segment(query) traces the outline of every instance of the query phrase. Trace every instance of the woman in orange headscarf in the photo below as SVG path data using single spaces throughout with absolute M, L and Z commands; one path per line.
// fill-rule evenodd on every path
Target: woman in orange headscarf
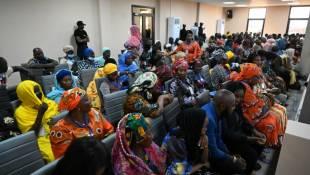
M 246 63 L 241 65 L 241 73 L 232 72 L 230 76 L 230 80 L 235 80 L 242 81 L 244 85 L 246 90 L 244 95 L 243 104 L 243 113 L 247 120 L 261 132 L 265 134 L 267 139 L 266 144 L 269 146 L 279 145 L 279 142 L 285 131 L 287 120 L 286 109 L 282 106 L 274 102 L 274 97 L 267 93 L 254 93 L 252 87 L 256 84 L 261 80 L 262 72 L 260 68 L 255 64 L 250 63 Z
M 65 152 L 68 147 L 74 139 L 83 137 L 88 136 L 92 136 L 98 139 L 102 139 L 113 132 L 114 130 L 113 126 L 106 120 L 104 118 L 100 112 L 93 108 L 92 109 L 85 91 L 79 88 L 75 88 L 64 92 L 63 96 L 59 104 L 59 111 L 68 110 L 69 114 L 64 118 L 58 121 L 52 128 L 50 133 L 50 137 L 52 148 L 55 158 L 61 157 Z

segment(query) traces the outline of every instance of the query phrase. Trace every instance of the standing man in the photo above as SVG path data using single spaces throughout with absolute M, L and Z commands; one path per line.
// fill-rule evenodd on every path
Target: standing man
M 180 31 L 180 40 L 185 41 L 187 33 L 186 26 L 187 25 L 183 24 L 183 27 Z
M 191 30 L 194 36 L 194 40 L 196 38 L 198 38 L 198 31 L 199 29 L 198 24 L 199 23 L 195 22 L 193 28 L 192 26 Z
M 89 43 L 89 38 L 87 33 L 84 29 L 84 26 L 87 25 L 82 22 L 84 21 L 79 21 L 75 24 L 77 24 L 78 28 L 75 30 L 74 35 L 76 41 L 77 47 L 77 56 L 81 57 L 80 58 L 80 59 L 84 59 L 84 55 L 83 52 L 85 48 L 88 48 L 87 43 L 88 41 Z

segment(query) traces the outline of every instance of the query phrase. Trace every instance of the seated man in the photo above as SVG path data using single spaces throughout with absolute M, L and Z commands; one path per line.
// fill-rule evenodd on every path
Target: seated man
M 28 68 L 33 69 L 44 69 L 44 70 L 43 74 L 47 75 L 51 74 L 54 70 L 55 66 L 58 65 L 58 62 L 55 60 L 45 57 L 42 49 L 40 48 L 34 48 L 33 51 L 33 58 L 31 58 L 25 66 Z
M 235 156 L 230 154 L 228 150 L 221 137 L 222 133 L 221 123 L 223 118 L 231 114 L 235 107 L 235 97 L 233 93 L 227 90 L 218 90 L 214 98 L 214 102 L 211 102 L 203 106 L 202 109 L 205 110 L 207 115 L 209 119 L 209 124 L 207 128 L 207 133 L 209 141 L 208 145 L 209 149 L 209 161 L 211 165 L 211 168 L 218 172 L 222 174 L 242 174 L 246 167 L 245 160 L 239 156 Z

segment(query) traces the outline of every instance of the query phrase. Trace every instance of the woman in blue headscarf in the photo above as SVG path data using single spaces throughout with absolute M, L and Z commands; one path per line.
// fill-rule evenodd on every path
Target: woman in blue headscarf
M 47 98 L 48 98 L 55 101 L 57 103 L 59 103 L 61 99 L 62 95 L 65 91 L 73 88 L 78 86 L 78 77 L 74 76 L 71 71 L 64 69 L 60 70 L 55 74 L 54 84 L 55 86 L 51 92 L 47 94 Z
M 136 56 L 135 55 L 133 51 L 126 51 L 119 57 L 118 64 L 119 62 L 118 68 L 120 75 L 120 80 L 123 84 L 123 86 L 126 86 L 128 82 L 129 78 L 128 74 L 133 74 L 137 72 L 139 68 L 138 67 L 136 63 L 134 61 Z

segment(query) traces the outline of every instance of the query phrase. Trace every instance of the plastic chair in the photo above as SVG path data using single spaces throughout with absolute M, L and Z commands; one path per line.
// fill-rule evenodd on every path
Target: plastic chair
M 95 73 L 97 69 L 83 69 L 85 70 L 80 70 L 79 73 L 81 79 L 82 85 L 85 89 L 87 88 L 90 82 L 91 80 L 92 82 Z
M 115 126 L 116 126 L 118 122 L 124 114 L 123 113 L 123 103 L 125 102 L 127 95 L 127 90 L 124 90 L 120 91 L 109 94 L 103 96 L 104 108 L 104 113 L 106 118 Z
M 47 76 L 43 76 L 41 77 L 42 81 L 42 85 L 45 96 L 46 95 L 50 92 L 51 92 L 54 86 L 55 86 L 54 81 L 54 76 L 56 75 L 45 75 Z
M 179 114 L 181 111 L 181 109 L 177 98 L 174 98 L 173 102 L 164 108 L 163 115 L 163 119 L 166 130 L 168 132 L 173 128 L 177 126 L 177 124 L 176 119 Z

